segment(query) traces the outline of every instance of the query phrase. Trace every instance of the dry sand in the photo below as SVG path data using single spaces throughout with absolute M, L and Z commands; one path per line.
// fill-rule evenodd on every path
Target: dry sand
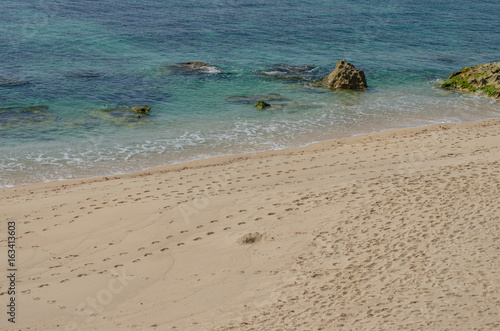
M 7 221 L 17 221 L 17 314 L 15 327 L 7 323 L 6 306 L 8 301 L 6 277 L 2 276 L 0 291 L 1 312 L 0 329 L 47 330 L 385 330 L 400 329 L 427 330 L 500 330 L 500 119 L 475 123 L 436 125 L 424 128 L 398 130 L 315 144 L 304 148 L 217 158 L 164 167 L 128 175 L 38 184 L 0 190 L 1 227 L 0 232 L 2 274 L 6 274 Z

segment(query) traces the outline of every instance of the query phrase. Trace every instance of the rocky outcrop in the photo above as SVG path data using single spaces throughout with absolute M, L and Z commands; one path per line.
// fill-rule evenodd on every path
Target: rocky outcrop
M 272 80 L 293 81 L 309 81 L 317 77 L 317 74 L 313 65 L 309 64 L 300 65 L 296 66 L 288 65 L 282 63 L 274 65 L 268 70 L 258 71 L 254 73 L 264 78 Z
M 226 73 L 222 69 L 204 62 L 195 61 L 191 62 L 178 63 L 174 65 L 165 66 L 164 71 L 169 74 L 190 75 L 209 75 Z
M 345 59 L 337 62 L 336 67 L 332 73 L 322 79 L 319 83 L 319 85 L 332 89 L 345 89 L 362 90 L 367 88 L 366 78 L 363 71 L 355 68 L 352 64 L 348 63 Z
M 440 87 L 447 89 L 456 89 L 462 91 L 486 93 L 489 97 L 500 98 L 500 62 L 496 62 L 470 67 L 464 67 L 459 71 L 450 75 Z

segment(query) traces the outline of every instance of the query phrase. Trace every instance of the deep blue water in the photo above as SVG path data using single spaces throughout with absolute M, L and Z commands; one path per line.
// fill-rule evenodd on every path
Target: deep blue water
M 122 0 L 118 1 L 63 0 L 51 1 L 3 0 L 0 4 L 0 78 L 30 81 L 26 84 L 0 84 L 0 186 L 59 179 L 129 172 L 149 167 L 216 155 L 298 146 L 316 141 L 400 127 L 420 126 L 432 123 L 470 121 L 500 116 L 500 102 L 484 97 L 436 89 L 439 80 L 464 66 L 500 61 L 499 1 L 314 1 L 173 1 Z M 366 92 L 334 92 L 308 87 L 306 82 L 330 73 L 337 61 L 344 58 L 366 72 L 369 88 Z M 265 79 L 254 73 L 278 63 L 292 65 L 313 64 L 316 68 L 305 81 L 281 81 Z M 101 109 L 149 104 L 152 109 L 150 115 L 140 121 L 123 124 L 104 118 Z M 259 111 L 250 104 L 228 102 L 227 98 L 239 95 L 254 95 L 278 93 L 288 100 L 271 111 Z M 170 74 L 165 67 L 186 61 L 203 61 L 222 68 L 227 74 L 197 75 Z M 27 111 L 25 106 L 48 105 L 48 110 Z M 93 72 L 99 77 L 72 77 L 77 72 Z

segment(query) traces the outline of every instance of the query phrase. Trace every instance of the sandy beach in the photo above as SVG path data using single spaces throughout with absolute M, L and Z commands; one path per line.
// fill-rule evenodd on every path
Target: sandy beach
M 394 330 L 500 330 L 500 120 L 488 120 L 474 123 L 433 125 L 425 128 L 403 129 L 314 144 L 300 148 L 215 158 L 157 168 L 133 174 L 19 186 L 0 190 L 0 209 L 2 224 L 0 231 L 2 274 L 7 274 L 7 222 L 14 222 L 16 234 L 16 324 L 8 323 L 9 315 L 2 311 L 0 329 L 15 330 Z M 0 283 L 0 301 L 5 312 L 10 301 L 5 275 Z

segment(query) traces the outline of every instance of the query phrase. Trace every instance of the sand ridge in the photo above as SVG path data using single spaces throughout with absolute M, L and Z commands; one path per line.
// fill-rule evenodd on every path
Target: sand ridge
M 499 248 L 500 120 L 489 120 L 475 123 L 435 125 L 423 128 L 395 130 L 375 134 L 320 143 L 301 148 L 216 158 L 157 168 L 127 175 L 38 184 L 0 190 L 0 210 L 3 222 L 16 220 L 19 237 L 19 323 L 13 328 L 2 319 L 0 325 L 9 329 L 52 330 L 355 330 L 391 329 L 488 330 L 500 328 Z M 5 257 L 6 225 L 0 231 L 1 254 Z M 0 285 L 0 302 L 7 300 L 3 281 Z

